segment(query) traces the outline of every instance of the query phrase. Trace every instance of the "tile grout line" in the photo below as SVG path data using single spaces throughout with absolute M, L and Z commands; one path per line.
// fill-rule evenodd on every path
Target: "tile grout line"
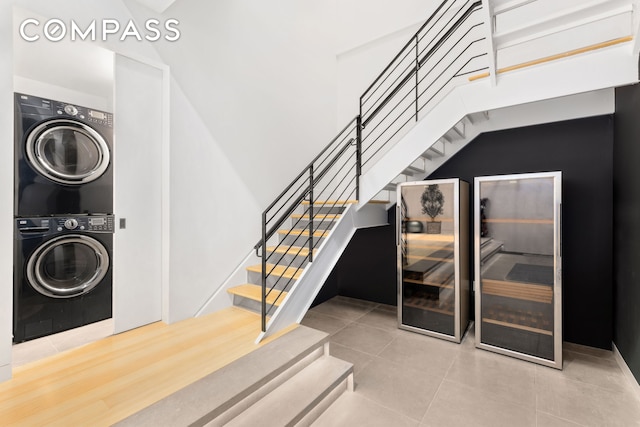
M 460 348 L 458 348 L 455 356 L 446 370 L 439 384 L 437 389 L 427 407 L 425 412 L 420 420 L 420 424 L 424 424 L 425 418 L 439 393 L 442 386 L 446 378 L 457 359 L 460 357 Z M 458 345 L 461 345 L 464 340 L 466 336 L 466 331 L 461 341 Z

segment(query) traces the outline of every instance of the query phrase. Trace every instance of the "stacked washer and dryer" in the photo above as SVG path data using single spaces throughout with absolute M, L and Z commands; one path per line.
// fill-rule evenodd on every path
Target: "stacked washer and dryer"
M 113 170 L 112 163 L 113 117 L 111 113 L 58 101 L 24 94 L 15 93 L 15 167 L 14 211 L 15 215 L 14 248 L 14 306 L 13 327 L 14 343 L 30 340 L 106 319 L 112 317 L 112 247 L 114 227 L 113 206 Z

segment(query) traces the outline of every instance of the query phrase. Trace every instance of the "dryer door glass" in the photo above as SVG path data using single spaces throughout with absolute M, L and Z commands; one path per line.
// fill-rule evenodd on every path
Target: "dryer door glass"
M 32 287 L 41 294 L 56 298 L 69 298 L 87 293 L 97 285 L 105 277 L 109 264 L 109 254 L 103 245 L 95 239 L 82 235 L 67 235 L 49 241 L 41 246 L 31 255 L 27 264 L 27 277 Z
M 66 119 L 60 119 L 41 124 L 30 133 L 26 144 L 27 156 L 36 170 L 47 178 L 60 183 L 74 185 L 90 182 L 100 177 L 108 167 L 110 158 L 108 145 L 99 133 L 90 127 L 82 123 Z

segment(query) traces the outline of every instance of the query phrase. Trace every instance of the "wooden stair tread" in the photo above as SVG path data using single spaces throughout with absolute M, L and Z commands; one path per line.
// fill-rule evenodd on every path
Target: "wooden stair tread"
M 276 247 L 272 246 L 267 248 L 267 252 L 273 252 L 281 254 L 286 254 L 305 257 L 309 255 L 309 248 L 307 247 L 293 246 L 289 246 L 285 247 L 281 246 Z M 315 254 L 317 251 L 314 249 L 313 253 Z
M 282 235 L 303 236 L 309 236 L 309 230 L 305 229 L 297 229 L 287 230 L 281 229 L 283 230 L 278 230 L 278 234 Z M 326 229 L 318 230 L 314 231 L 313 236 L 316 237 L 323 237 L 328 234 L 332 230 Z
M 243 284 L 228 289 L 227 292 L 231 294 L 256 301 L 262 301 L 262 290 L 260 286 L 253 284 Z M 277 291 L 267 294 L 267 303 L 271 305 L 279 306 L 286 296 L 288 292 L 284 291 Z
M 314 214 L 314 220 L 332 219 L 333 220 L 337 219 L 342 215 L 340 214 Z M 311 215 L 307 214 L 293 214 L 292 213 L 291 218 L 298 219 L 304 219 L 309 220 Z
M 296 280 L 302 275 L 303 268 L 289 267 L 267 263 L 266 267 L 268 273 L 269 271 L 271 276 L 278 276 L 286 278 L 292 278 Z M 253 272 L 258 273 L 262 273 L 262 265 L 247 266 L 247 270 Z
M 488 279 L 482 279 L 482 293 L 487 294 L 532 301 L 550 304 L 553 300 L 553 288 L 547 285 L 496 280 Z

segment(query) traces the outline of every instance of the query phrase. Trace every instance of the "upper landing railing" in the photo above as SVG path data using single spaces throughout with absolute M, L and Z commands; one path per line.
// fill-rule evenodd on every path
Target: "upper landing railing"
M 359 201 L 359 177 L 369 168 L 425 114 L 455 86 L 468 81 L 466 76 L 488 69 L 480 1 L 462 0 L 445 0 L 439 6 L 360 97 L 360 112 L 281 193 L 262 214 L 262 235 L 255 248 L 262 261 L 262 330 L 266 331 L 267 318 L 272 315 L 275 307 L 302 272 L 305 260 L 311 262 L 319 242 L 328 233 L 325 229 L 331 213 L 348 201 Z M 289 230 L 280 230 L 289 219 L 293 222 Z

